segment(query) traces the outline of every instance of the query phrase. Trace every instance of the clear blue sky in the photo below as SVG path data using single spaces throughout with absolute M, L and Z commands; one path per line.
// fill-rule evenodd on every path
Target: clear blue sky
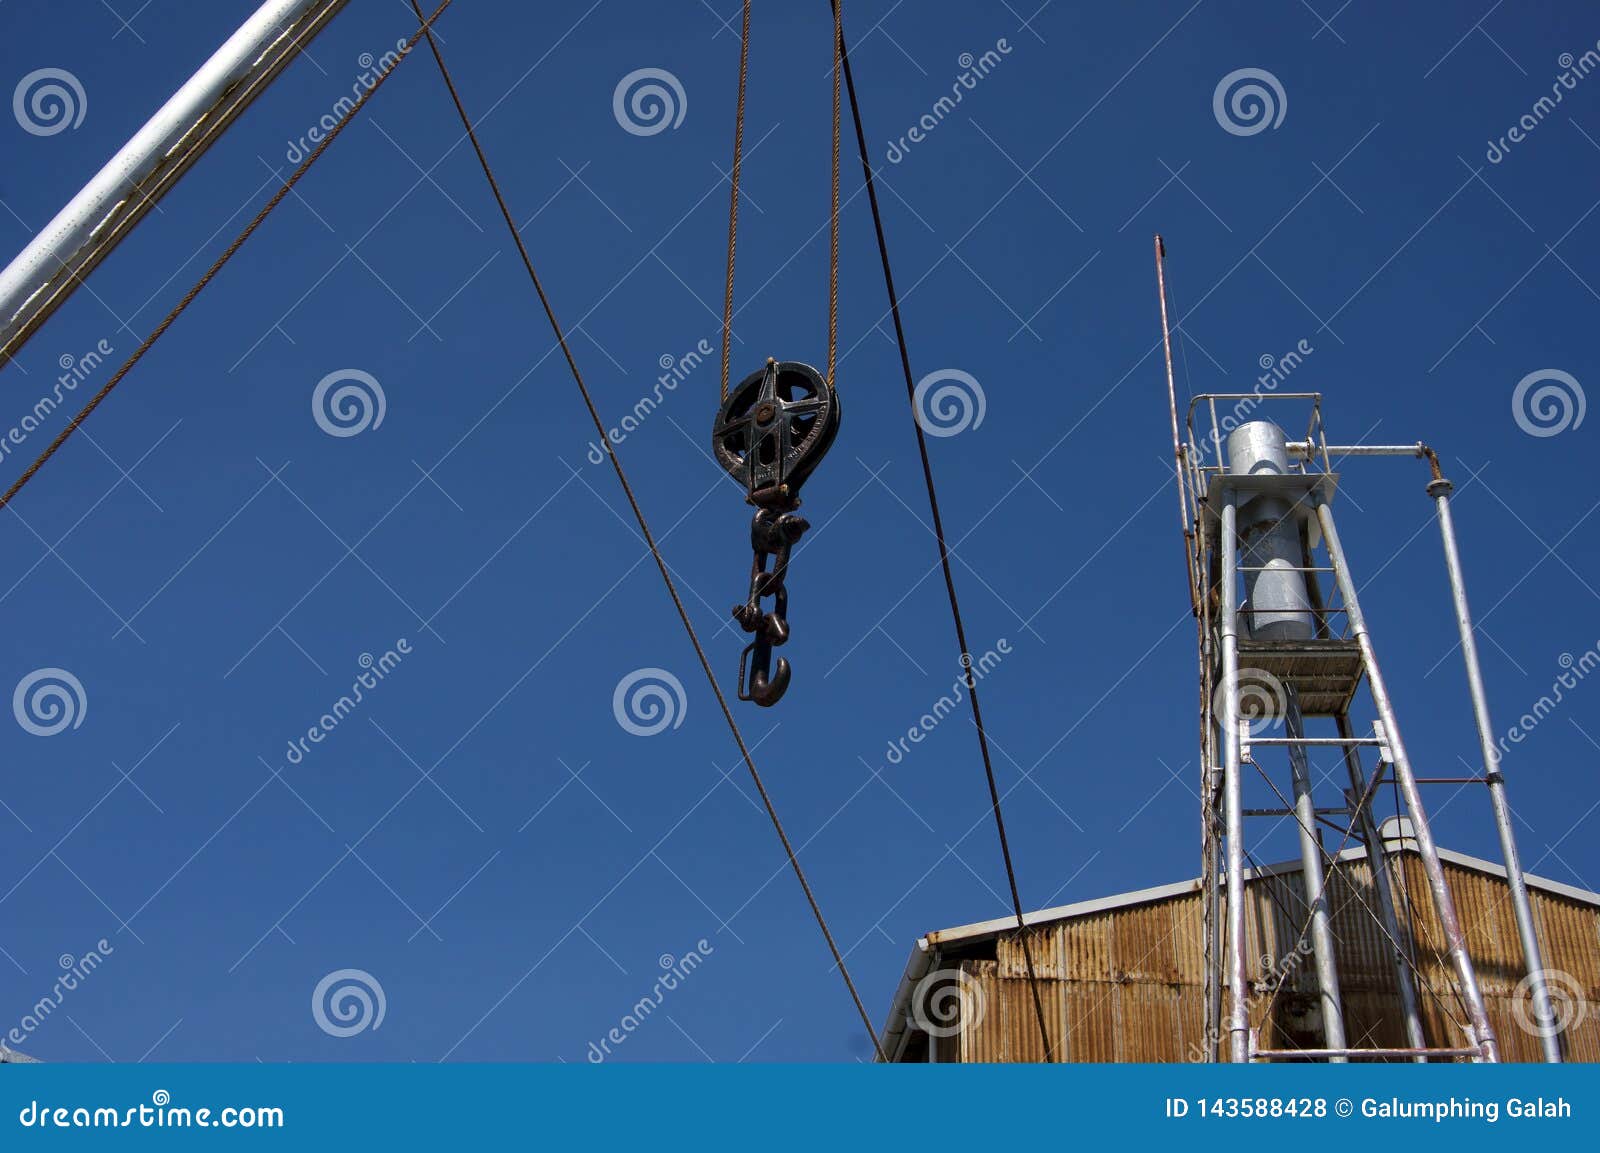
M 622 1060 L 854 1060 L 869 1049 L 608 469 L 586 460 L 593 434 L 427 54 L 416 55 L 0 523 L 3 691 L 41 667 L 70 670 L 88 698 L 81 725 L 44 738 L 0 724 L 0 1028 L 9 1029 L 102 937 L 114 951 L 18 1048 L 52 1060 L 580 1060 L 663 973 L 659 960 L 710 943 L 705 961 L 615 1053 Z M 1249 388 L 1261 357 L 1312 346 L 1293 383 L 1325 392 L 1331 437 L 1437 444 L 1450 474 L 1496 724 L 1506 728 L 1600 637 L 1592 471 L 1597 419 L 1542 438 L 1518 428 L 1511 394 L 1529 372 L 1557 368 L 1594 389 L 1600 78 L 1585 77 L 1496 164 L 1485 151 L 1558 83 L 1560 55 L 1593 49 L 1600 26 L 1583 6 L 1175 3 L 1099 6 L 850 0 L 846 12 L 917 375 L 957 368 L 982 384 L 984 422 L 931 445 L 974 649 L 1011 648 L 982 686 L 1025 903 L 1036 908 L 1181 879 L 1198 872 L 1195 656 L 1173 509 L 1150 234 L 1167 235 L 1183 392 Z M 778 709 L 737 712 L 877 1022 L 919 933 L 1008 911 L 974 736 L 964 709 L 894 765 L 886 750 L 957 678 L 956 654 L 857 164 L 844 166 L 839 441 L 805 493 L 814 528 L 791 568 L 794 685 Z M 653 390 L 663 359 L 717 344 L 737 42 L 735 1 L 505 6 L 462 0 L 440 22 L 446 52 L 608 424 Z M 287 173 L 286 152 L 413 23 L 400 0 L 356 0 L 2 374 L 1 426 L 12 426 L 52 389 L 61 358 L 114 349 L 71 399 L 103 381 Z M 88 98 L 81 126 L 44 136 L 0 117 L 0 248 L 17 251 L 252 8 L 247 2 L 0 4 L 0 88 L 44 66 L 70 70 Z M 826 4 L 760 4 L 753 33 L 734 372 L 824 354 L 829 66 Z M 1476 766 L 1476 747 L 1422 466 L 1382 460 L 1347 470 L 1340 520 L 1418 771 L 1450 777 Z M 748 575 L 747 508 L 705 454 L 717 394 L 714 358 L 688 375 L 620 448 L 726 687 L 742 642 L 726 618 Z M 1584 683 L 1506 761 L 1525 860 L 1540 875 L 1600 888 L 1600 685 Z M 345 967 L 370 972 L 387 999 L 382 1027 L 339 1039 L 318 1028 L 309 1006 L 319 980 Z M 1218 80 L 1241 67 L 1270 71 L 1287 97 L 1281 124 L 1249 136 L 1225 132 L 1212 111 Z M 686 691 L 682 725 L 641 738 L 613 719 L 618 681 L 648 666 L 670 671 Z M 618 80 L 641 67 L 672 72 L 687 100 L 681 123 L 649 136 L 625 132 L 612 113 Z M 351 367 L 372 374 L 387 400 L 382 425 L 335 438 L 312 418 L 317 382 Z M 287 748 L 401 637 L 411 649 L 355 711 L 294 765 Z M 1481 793 L 1431 793 L 1441 842 L 1489 855 L 1494 831 Z M 1010 51 L 896 164 L 885 154 L 1002 37 Z M 3 460 L 9 481 L 68 417 L 60 410 Z M 1294 855 L 1284 829 L 1260 853 Z

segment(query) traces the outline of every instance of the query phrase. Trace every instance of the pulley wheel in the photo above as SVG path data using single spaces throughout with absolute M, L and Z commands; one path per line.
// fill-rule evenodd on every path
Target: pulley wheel
M 790 494 L 796 493 L 830 447 L 839 429 L 840 409 L 837 394 L 815 368 L 801 362 L 769 362 L 762 370 L 750 375 L 733 388 L 718 411 L 713 430 L 713 451 L 722 466 L 752 493 L 786 486 Z

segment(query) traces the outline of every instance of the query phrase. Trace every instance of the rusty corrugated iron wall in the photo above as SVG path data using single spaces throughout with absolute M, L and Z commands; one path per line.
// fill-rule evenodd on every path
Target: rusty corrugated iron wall
M 1446 862 L 1445 867 L 1505 1061 L 1539 1061 L 1538 1039 L 1520 1023 L 1531 1018 L 1527 996 L 1517 988 L 1524 977 L 1520 946 L 1506 885 L 1499 879 Z M 1536 888 L 1530 893 L 1548 970 L 1552 972 L 1553 995 L 1567 994 L 1572 1013 L 1581 1020 L 1566 1036 L 1568 1061 L 1600 1062 L 1600 914 L 1593 908 Z M 1430 1031 L 1451 1027 L 1445 1011 L 1460 1019 L 1460 1010 L 1449 995 L 1448 966 L 1437 941 L 1419 933 L 1418 956 L 1429 987 L 1442 995 L 1427 996 Z M 1408 855 L 1399 882 L 1421 918 L 1431 915 L 1430 895 L 1418 861 Z
M 1204 1052 L 1200 895 L 1196 893 L 1070 918 L 1036 929 L 1034 955 L 1053 1047 L 1063 1061 L 1174 1062 L 1198 1060 Z M 1306 901 L 1297 871 L 1253 878 L 1248 885 L 1250 1020 L 1268 1049 L 1320 1046 L 1314 966 L 1295 946 L 1306 917 Z M 1364 860 L 1344 862 L 1329 882 L 1350 1043 L 1364 1047 L 1405 1046 L 1388 938 L 1367 909 L 1376 907 L 1371 871 Z M 1446 870 L 1506 1061 L 1538 1061 L 1538 1039 L 1518 1022 L 1530 1018 L 1527 995 L 1517 989 L 1525 973 L 1505 880 L 1447 862 Z M 954 1036 L 935 1041 L 939 1061 L 1038 1061 L 1042 1052 L 1021 951 L 1010 936 L 996 941 L 996 959 L 963 960 L 959 966 L 972 988 L 968 1018 Z M 1569 1061 L 1600 1061 L 1600 909 L 1536 888 L 1532 894 L 1549 969 L 1559 971 L 1577 1021 L 1566 1037 Z M 1465 1015 L 1453 991 L 1452 972 L 1430 930 L 1435 922 L 1420 859 L 1405 852 L 1393 871 L 1407 949 L 1413 950 L 1420 968 L 1425 1027 L 1430 1045 L 1460 1045 Z

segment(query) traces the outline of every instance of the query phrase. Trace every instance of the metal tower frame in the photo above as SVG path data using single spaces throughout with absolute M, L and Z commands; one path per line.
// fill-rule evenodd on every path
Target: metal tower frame
M 1425 444 L 1329 446 L 1323 425 L 1321 393 L 1274 391 L 1194 396 L 1180 432 L 1166 300 L 1163 243 L 1157 236 L 1156 253 L 1176 483 L 1199 653 L 1205 1032 L 1211 1061 L 1392 1059 L 1499 1061 L 1500 1050 L 1427 818 L 1420 786 L 1442 778 L 1419 778 L 1411 763 L 1333 514 L 1338 460 L 1376 456 L 1408 456 L 1428 460 L 1453 603 L 1483 762 L 1483 774 L 1469 779 L 1489 790 L 1545 1061 L 1562 1060 L 1561 1041 L 1546 982 L 1535 920 L 1517 848 L 1478 659 L 1449 503 L 1451 483 L 1442 477 L 1436 455 Z M 1246 973 L 1246 822 L 1253 817 L 1292 817 L 1299 834 L 1306 910 L 1299 936 L 1314 960 L 1324 1046 L 1306 1049 L 1264 1049 L 1248 1020 L 1252 995 Z M 1363 841 L 1372 873 L 1374 902 L 1360 900 L 1389 946 L 1408 1045 L 1395 1048 L 1352 1048 L 1345 1035 L 1327 882 L 1340 850 L 1324 847 L 1320 830 L 1327 825 Z M 1412 946 L 1395 903 L 1390 864 L 1371 804 L 1379 786 L 1391 774 L 1409 822 L 1465 1020 L 1458 1044 L 1427 1044 Z M 1260 408 L 1276 413 L 1293 404 L 1310 411 L 1302 441 L 1276 431 L 1283 455 L 1277 467 L 1235 471 L 1226 437 L 1262 417 Z M 1283 636 L 1252 628 L 1258 606 L 1241 607 L 1240 585 L 1286 577 L 1303 585 L 1311 635 Z M 1318 747 L 1339 749 L 1351 784 L 1340 807 L 1317 808 L 1308 754 Z M 1242 790 L 1247 767 L 1258 770 L 1280 802 L 1278 809 L 1245 809 Z M 1370 734 L 1357 733 L 1350 707 L 1365 683 L 1375 717 Z M 1286 754 L 1290 792 L 1286 797 L 1257 756 L 1271 751 Z M 1264 695 L 1249 688 L 1252 676 L 1271 684 L 1276 718 L 1244 707 Z M 1298 557 L 1257 555 L 1268 533 L 1279 546 L 1298 535 Z M 1306 716 L 1332 718 L 1337 737 L 1307 737 Z M 1283 736 L 1255 731 L 1261 719 L 1282 720 Z M 1371 774 L 1362 760 L 1365 748 L 1378 752 Z M 1332 595 L 1323 597 L 1322 576 L 1332 578 Z M 1208 426 L 1196 436 L 1196 415 Z M 1315 563 L 1319 544 L 1327 564 Z

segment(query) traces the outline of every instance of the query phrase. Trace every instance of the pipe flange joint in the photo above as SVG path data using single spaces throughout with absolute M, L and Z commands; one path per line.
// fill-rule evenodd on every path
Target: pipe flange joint
M 1453 482 L 1442 477 L 1429 482 L 1426 488 L 1427 494 L 1432 498 L 1436 499 L 1450 495 L 1454 489 Z

